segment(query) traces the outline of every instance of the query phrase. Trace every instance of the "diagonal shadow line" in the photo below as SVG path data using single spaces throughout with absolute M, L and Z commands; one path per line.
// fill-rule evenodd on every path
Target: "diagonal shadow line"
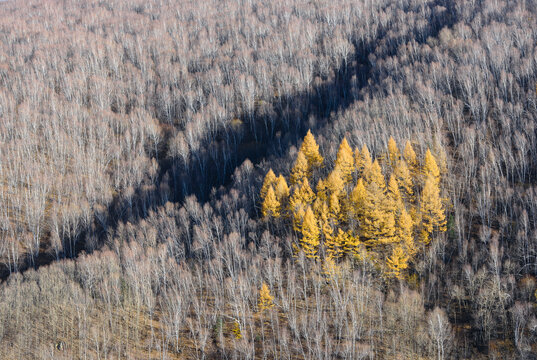
M 78 257 L 83 252 L 93 252 L 86 249 L 86 240 L 95 236 L 98 240 L 94 250 L 98 250 L 105 245 L 108 235 L 122 222 L 135 223 L 147 217 L 149 212 L 168 201 L 181 203 L 187 196 L 194 195 L 201 201 L 208 201 L 211 188 L 230 185 L 234 169 L 248 159 L 255 164 L 271 155 L 282 156 L 303 137 L 308 129 L 307 122 L 310 116 L 315 115 L 319 130 L 329 125 L 330 113 L 344 111 L 355 101 L 360 99 L 360 91 L 366 89 L 374 79 L 372 66 L 368 57 L 375 52 L 376 45 L 385 37 L 387 32 L 383 31 L 378 33 L 375 39 L 367 42 L 353 42 L 355 51 L 348 61 L 335 70 L 333 78 L 309 89 L 298 92 L 287 99 L 274 99 L 272 104 L 276 120 L 290 116 L 284 112 L 302 103 L 301 111 L 292 116 L 298 116 L 298 121 L 293 129 L 279 120 L 271 133 L 254 133 L 249 126 L 244 128 L 241 140 L 232 151 L 232 158 L 222 171 L 221 162 L 207 151 L 208 144 L 204 144 L 191 157 L 203 162 L 204 166 L 192 162 L 188 165 L 182 165 L 175 159 L 170 157 L 168 148 L 171 132 L 166 132 L 159 153 L 164 154 L 158 161 L 159 171 L 152 184 L 142 183 L 135 190 L 132 198 L 126 200 L 117 194 L 108 206 L 104 217 L 94 214 L 92 223 L 82 229 L 75 238 L 63 238 L 64 250 L 59 256 L 55 256 L 46 251 L 44 241 L 40 255 L 32 260 L 28 254 L 21 260 L 17 269 L 10 268 L 5 264 L 0 265 L 0 282 L 6 281 L 12 273 L 35 269 L 48 265 L 61 259 Z M 454 12 L 449 1 L 440 0 L 430 6 L 442 5 L 447 8 L 447 14 L 438 14 L 429 20 L 427 37 L 410 34 L 401 35 L 391 41 L 384 57 L 395 56 L 399 45 L 413 38 L 419 44 L 425 43 L 428 37 L 436 37 L 442 28 L 452 26 L 455 22 Z M 253 121 L 262 125 L 266 119 L 262 115 L 255 113 L 253 117 L 243 113 L 239 117 L 245 125 Z M 170 197 L 160 190 L 166 175 L 172 175 L 171 182 L 173 190 Z M 357 83 L 352 84 L 352 76 L 356 77 Z M 221 130 L 219 136 L 223 139 L 224 135 Z

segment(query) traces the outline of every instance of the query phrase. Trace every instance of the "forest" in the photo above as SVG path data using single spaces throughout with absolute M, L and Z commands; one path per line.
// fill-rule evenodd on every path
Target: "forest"
M 0 359 L 536 359 L 537 353 L 537 4 L 535 0 L 204 0 L 0 0 Z

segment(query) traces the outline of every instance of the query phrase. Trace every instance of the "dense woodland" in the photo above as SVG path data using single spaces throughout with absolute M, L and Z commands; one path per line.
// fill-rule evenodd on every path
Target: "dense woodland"
M 11 0 L 0 2 L 0 311 L 0 359 L 10 359 L 531 359 L 537 357 L 537 5 L 536 1 L 373 0 L 143 0 Z

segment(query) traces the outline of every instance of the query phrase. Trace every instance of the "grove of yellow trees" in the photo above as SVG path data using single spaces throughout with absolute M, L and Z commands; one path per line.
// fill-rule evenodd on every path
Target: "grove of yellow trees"
M 388 278 L 404 279 L 411 263 L 429 243 L 434 235 L 446 231 L 445 211 L 441 196 L 441 177 L 436 158 L 428 148 L 421 164 L 411 143 L 407 141 L 401 153 L 393 137 L 388 140 L 387 152 L 373 159 L 366 145 L 353 150 L 345 138 L 341 142 L 334 164 L 325 164 L 313 134 L 308 131 L 290 174 L 290 189 L 283 175 L 276 176 L 272 170 L 268 171 L 261 190 L 261 207 L 263 218 L 280 220 L 283 226 L 291 226 L 298 239 L 294 246 L 296 251 L 303 251 L 306 257 L 336 263 L 345 257 L 353 259 L 369 261 Z

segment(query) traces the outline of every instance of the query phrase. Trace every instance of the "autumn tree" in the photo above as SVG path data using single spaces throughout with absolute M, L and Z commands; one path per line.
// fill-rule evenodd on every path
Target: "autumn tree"
M 275 218 L 280 218 L 280 203 L 277 198 L 274 191 L 273 187 L 269 186 L 266 196 L 262 204 L 262 213 L 263 217 L 267 217 L 271 216 Z
M 303 152 L 299 151 L 294 165 L 291 171 L 290 180 L 291 184 L 298 185 L 304 181 L 304 180 L 308 179 L 311 173 L 311 170 L 307 160 Z
M 344 137 L 340 144 L 335 161 L 334 168 L 338 170 L 341 174 L 342 179 L 347 183 L 352 180 L 352 175 L 355 169 L 354 162 L 354 157 L 352 149 Z
M 427 149 L 424 160 L 423 170 L 422 172 L 424 176 L 425 180 L 426 179 L 430 176 L 434 179 L 436 187 L 437 186 L 439 186 L 440 182 L 440 171 L 436 161 L 436 159 L 429 149 Z
M 272 296 L 268 287 L 266 283 L 263 282 L 263 283 L 259 292 L 258 306 L 260 311 L 263 311 L 272 308 L 274 305 L 273 301 L 274 297 Z
M 301 227 L 301 234 L 302 236 L 300 242 L 301 248 L 304 252 L 307 258 L 316 259 L 318 258 L 319 242 L 319 238 L 320 232 L 318 224 L 312 209 L 308 206 L 305 213 Z
M 420 202 L 421 232 L 422 241 L 426 244 L 428 244 L 430 240 L 430 235 L 435 231 L 439 231 L 441 232 L 446 231 L 446 220 L 437 180 L 432 173 L 429 173 L 422 191 Z
M 408 268 L 408 263 L 409 257 L 406 255 L 401 246 L 396 246 L 393 250 L 391 254 L 386 260 L 386 264 L 388 269 L 386 273 L 387 276 L 399 279 L 403 279 L 403 275 L 404 271 Z
M 264 179 L 262 187 L 260 193 L 260 197 L 262 202 L 264 201 L 268 191 L 270 187 L 275 185 L 277 179 L 272 169 L 269 169 Z
M 388 143 L 388 155 L 391 167 L 393 168 L 399 159 L 400 157 L 400 153 L 396 143 L 392 136 L 391 138 L 390 136 Z
M 319 152 L 319 147 L 313 135 L 309 129 L 301 146 L 300 150 L 305 156 L 307 160 L 308 164 L 310 168 L 320 167 L 323 162 L 323 158 Z

